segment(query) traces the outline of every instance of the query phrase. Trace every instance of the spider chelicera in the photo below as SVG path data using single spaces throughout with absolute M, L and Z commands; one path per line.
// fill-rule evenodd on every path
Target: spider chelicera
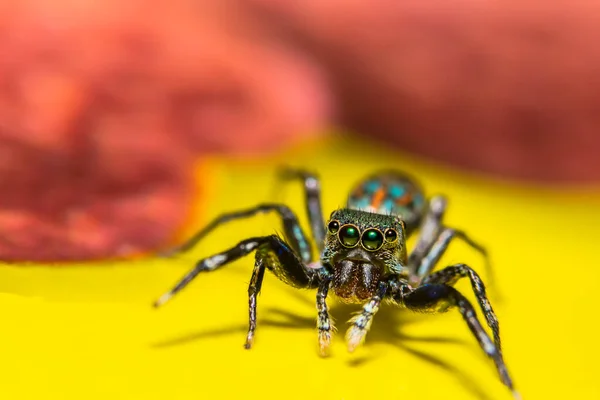
M 321 257 L 315 261 L 311 246 L 294 212 L 284 204 L 261 204 L 252 208 L 221 215 L 183 244 L 166 254 L 176 254 L 189 250 L 215 228 L 226 222 L 267 212 L 276 212 L 282 219 L 285 239 L 275 235 L 249 238 L 222 252 L 198 261 L 195 267 L 169 291 L 155 302 L 156 307 L 164 304 L 202 272 L 210 272 L 255 251 L 255 262 L 248 290 L 249 298 L 249 327 L 244 348 L 251 348 L 255 335 L 257 296 L 261 289 L 266 269 L 286 284 L 299 288 L 317 289 L 316 298 L 318 339 L 321 355 L 327 355 L 330 344 L 333 327 L 329 314 L 326 299 L 330 291 L 342 301 L 363 305 L 362 312 L 352 318 L 346 336 L 348 350 L 352 351 L 362 343 L 383 300 L 416 312 L 438 313 L 457 308 L 482 349 L 494 362 L 503 383 L 518 397 L 502 356 L 498 321 L 486 294 L 485 286 L 477 273 L 465 264 L 451 265 L 436 272 L 432 271 L 452 240 L 458 237 L 488 258 L 485 249 L 469 238 L 464 232 L 445 226 L 441 221 L 447 205 L 444 196 L 435 196 L 426 201 L 421 188 L 415 180 L 403 173 L 395 171 L 383 171 L 372 175 L 358 183 L 350 193 L 346 207 L 333 211 L 327 223 L 323 220 L 319 182 L 316 176 L 303 170 L 283 169 L 283 179 L 301 179 L 304 184 L 307 211 L 314 241 Z M 453 285 L 462 277 L 468 278 L 486 321 L 493 333 L 492 340 L 479 321 L 473 306 Z M 408 254 L 405 240 L 418 229 L 420 233 L 413 251 Z

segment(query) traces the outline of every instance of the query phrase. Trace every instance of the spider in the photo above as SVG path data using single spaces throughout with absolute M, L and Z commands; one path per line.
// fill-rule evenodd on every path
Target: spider
M 257 297 L 261 290 L 264 274 L 267 269 L 283 282 L 296 288 L 316 289 L 317 326 L 320 355 L 327 355 L 334 327 L 330 318 L 326 300 L 330 291 L 343 302 L 363 305 L 362 311 L 349 321 L 351 325 L 346 334 L 347 349 L 352 352 L 363 342 L 382 301 L 422 313 L 440 313 L 456 307 L 482 349 L 494 362 L 502 382 L 518 397 L 502 356 L 498 321 L 486 294 L 485 286 L 478 274 L 466 264 L 451 265 L 436 272 L 432 271 L 452 240 L 457 237 L 488 258 L 485 249 L 469 238 L 464 232 L 444 225 L 442 221 L 447 202 L 445 196 L 437 195 L 426 201 L 422 189 L 413 178 L 399 171 L 382 171 L 368 176 L 357 184 L 350 193 L 346 207 L 334 210 L 326 224 L 322 214 L 320 185 L 317 176 L 304 170 L 283 167 L 281 177 L 285 180 L 299 180 L 303 181 L 306 206 L 313 238 L 321 257 L 314 260 L 312 248 L 294 212 L 284 204 L 267 203 L 219 216 L 183 244 L 163 254 L 173 255 L 189 250 L 214 229 L 229 221 L 253 216 L 259 213 L 276 212 L 283 222 L 284 239 L 277 235 L 254 237 L 243 240 L 227 250 L 203 259 L 168 292 L 164 294 L 154 303 L 155 308 L 162 305 L 190 283 L 199 273 L 213 271 L 254 251 L 255 261 L 248 289 L 249 301 L 249 326 L 245 343 L 246 350 L 252 348 L 256 326 Z M 471 303 L 453 286 L 462 277 L 468 278 L 486 321 L 493 334 L 493 340 L 484 330 Z M 406 248 L 406 238 L 420 230 L 415 247 L 409 255 Z

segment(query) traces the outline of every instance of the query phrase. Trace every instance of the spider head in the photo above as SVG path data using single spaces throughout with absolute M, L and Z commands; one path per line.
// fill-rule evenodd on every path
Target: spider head
M 339 297 L 351 301 L 359 301 L 370 297 L 375 289 L 379 279 L 386 275 L 400 273 L 399 266 L 406 264 L 405 230 L 403 221 L 397 216 L 372 213 L 353 209 L 338 209 L 332 213 L 327 224 L 327 235 L 325 245 L 324 262 L 332 266 L 334 270 L 334 290 Z

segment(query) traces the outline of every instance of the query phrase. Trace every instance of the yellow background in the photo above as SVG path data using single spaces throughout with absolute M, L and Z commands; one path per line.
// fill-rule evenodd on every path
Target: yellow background
M 263 216 L 225 226 L 191 253 L 174 260 L 147 259 L 66 266 L 1 266 L 0 271 L 0 399 L 205 399 L 214 398 L 441 399 L 511 399 L 510 393 L 501 385 L 492 362 L 485 357 L 456 310 L 443 315 L 418 315 L 386 306 L 376 316 L 365 346 L 353 354 L 347 354 L 343 341 L 347 318 L 359 307 L 342 306 L 329 299 L 340 332 L 335 337 L 330 359 L 317 357 L 314 292 L 293 290 L 267 274 L 259 300 L 257 336 L 253 350 L 242 349 L 247 325 L 247 287 L 254 258 L 250 256 L 214 273 L 202 275 L 162 309 L 152 310 L 151 303 L 191 268 L 198 257 L 220 250 L 245 237 L 281 230 L 274 216 Z M 305 145 L 259 162 L 214 159 L 204 163 L 198 170 L 199 180 L 210 187 L 207 197 L 197 205 L 187 234 L 221 212 L 249 206 L 265 200 L 284 201 L 297 210 L 306 226 L 300 184 L 278 184 L 274 167 L 283 163 L 315 169 L 322 177 L 325 214 L 343 204 L 349 188 L 363 176 L 379 168 L 396 167 L 420 176 L 428 194 L 443 193 L 451 197 L 446 223 L 466 231 L 489 248 L 501 296 L 491 297 L 499 317 L 507 365 L 524 399 L 600 398 L 598 363 L 600 356 L 597 327 L 600 268 L 597 253 L 600 222 L 600 192 L 530 188 L 456 172 L 366 143 L 336 139 Z M 441 264 L 468 261 L 488 281 L 481 257 L 461 243 L 453 243 Z M 473 300 L 467 281 L 457 286 Z

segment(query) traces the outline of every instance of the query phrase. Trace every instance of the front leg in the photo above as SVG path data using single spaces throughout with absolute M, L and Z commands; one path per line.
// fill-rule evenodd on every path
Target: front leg
M 501 351 L 493 342 L 485 331 L 478 319 L 472 305 L 462 294 L 452 287 L 442 284 L 427 284 L 412 290 L 405 285 L 403 293 L 399 293 L 395 300 L 399 302 L 409 309 L 419 312 L 432 313 L 439 313 L 444 312 L 454 307 L 457 307 L 467 325 L 477 340 L 480 346 L 489 357 L 493 360 L 502 381 L 512 392 L 516 400 L 520 398 L 514 387 L 503 358 Z
M 172 289 L 162 295 L 158 300 L 154 302 L 154 307 L 159 307 L 166 303 L 195 279 L 200 273 L 213 271 L 238 259 L 245 256 L 270 240 L 270 237 L 267 236 L 263 237 L 256 237 L 247 239 L 240 242 L 231 248 L 223 252 L 204 258 L 197 262 L 195 267 L 191 270 L 179 281 L 175 285 Z
M 424 278 L 423 284 L 443 284 L 452 286 L 461 278 L 468 277 L 473 291 L 484 315 L 487 323 L 493 333 L 495 344 L 500 352 L 501 350 L 501 343 L 499 325 L 496 315 L 488 298 L 487 298 L 485 285 L 477 273 L 471 268 L 464 264 L 455 264 L 434 273 Z
M 362 312 L 351 319 L 352 326 L 348 330 L 346 334 L 346 340 L 349 352 L 353 352 L 359 345 L 363 343 L 372 323 L 373 318 L 379 309 L 380 304 L 386 293 L 388 286 L 387 282 L 381 282 L 379 285 L 376 293 L 363 308 Z
M 331 335 L 335 328 L 334 327 L 329 314 L 326 300 L 331 282 L 331 278 L 327 275 L 321 282 L 318 289 L 316 299 L 316 304 L 318 315 L 317 323 L 320 355 L 326 357 L 329 353 L 329 349 L 331 341 Z
M 244 347 L 249 350 L 252 346 L 254 341 L 254 335 L 256 328 L 257 302 L 257 297 L 261 290 L 264 276 L 265 268 L 264 264 L 261 260 L 257 259 L 253 271 L 248 289 L 249 315 L 249 324 L 246 341 Z
M 327 275 L 321 267 L 317 269 L 306 266 L 299 255 L 289 245 L 276 235 L 257 237 L 244 240 L 233 247 L 221 253 L 203 259 L 197 262 L 196 266 L 177 283 L 171 290 L 164 294 L 154 303 L 154 307 L 159 307 L 168 301 L 176 294 L 184 288 L 201 273 L 213 271 L 230 263 L 256 250 L 255 265 L 248 289 L 249 301 L 249 327 L 245 344 L 245 348 L 251 348 L 256 327 L 256 315 L 257 297 L 261 290 L 265 270 L 271 271 L 278 279 L 291 286 L 298 288 L 315 288 L 321 281 L 321 277 Z
M 285 242 L 275 235 L 268 237 L 262 245 L 257 248 L 255 260 L 255 264 L 248 289 L 249 303 L 249 326 L 246 341 L 244 347 L 249 350 L 253 344 L 256 326 L 257 304 L 257 298 L 261 290 L 264 276 L 265 270 L 269 270 L 279 279 L 283 282 L 293 287 L 300 288 L 313 288 L 317 286 L 325 273 L 323 269 L 313 269 L 305 265 L 299 257 Z

